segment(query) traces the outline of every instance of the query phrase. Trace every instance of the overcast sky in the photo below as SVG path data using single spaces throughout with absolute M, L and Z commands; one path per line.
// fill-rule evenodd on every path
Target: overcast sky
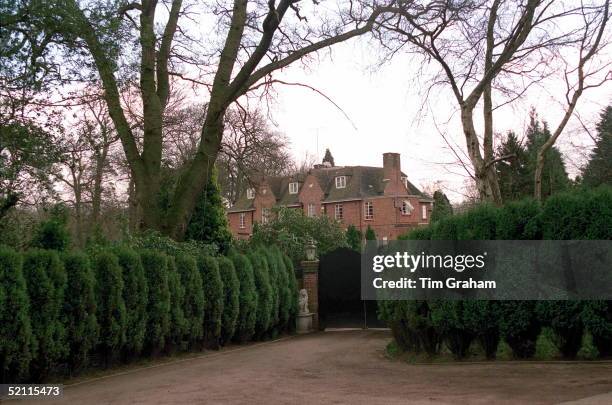
M 441 130 L 464 151 L 464 140 L 456 111 L 456 103 L 450 92 L 440 88 L 430 98 L 428 107 L 422 110 L 423 97 L 416 71 L 418 66 L 416 58 L 406 54 L 396 56 L 392 62 L 378 67 L 379 54 L 374 45 L 361 39 L 336 46 L 330 54 L 322 54 L 318 62 L 309 63 L 307 67 L 296 65 L 282 72 L 280 76 L 284 81 L 304 83 L 321 91 L 341 107 L 348 117 L 325 98 L 306 88 L 293 86 L 278 86 L 276 101 L 270 108 L 277 130 L 289 137 L 292 152 L 297 160 L 303 160 L 307 153 L 322 158 L 326 147 L 330 149 L 337 165 L 362 165 L 381 166 L 383 152 L 401 152 L 402 168 L 414 184 L 421 186 L 441 181 L 448 190 L 452 201 L 460 201 L 463 197 L 461 193 L 466 176 L 465 170 L 453 163 L 458 161 L 440 134 Z M 546 84 L 541 88 L 535 89 L 512 106 L 498 110 L 494 117 L 495 132 L 503 133 L 512 128 L 521 136 L 527 124 L 529 108 L 535 106 L 541 117 L 549 122 L 552 127 L 556 126 L 562 110 L 559 102 L 563 89 L 554 84 Z M 566 161 L 571 177 L 578 173 L 574 163 L 581 160 L 572 145 L 592 145 L 590 138 L 583 134 L 578 120 L 574 119 L 558 142 L 562 150 L 568 153 Z M 588 91 L 580 101 L 577 109 L 583 121 L 589 123 L 596 121 L 599 112 L 612 98 L 611 86 Z

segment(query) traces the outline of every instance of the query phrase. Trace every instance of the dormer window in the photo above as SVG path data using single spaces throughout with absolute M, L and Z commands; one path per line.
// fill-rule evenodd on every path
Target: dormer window
M 403 200 L 402 203 L 401 210 L 401 214 L 404 215 L 411 215 L 411 214 L 414 209 L 414 208 L 411 203 L 407 200 Z
M 338 176 L 336 177 L 335 178 L 335 185 L 337 189 L 345 188 L 346 186 L 346 176 Z
M 248 199 L 254 199 L 255 197 L 255 189 L 253 188 L 248 188 L 246 192 L 247 198 Z
M 298 182 L 293 182 L 289 183 L 289 194 L 297 194 L 299 189 Z

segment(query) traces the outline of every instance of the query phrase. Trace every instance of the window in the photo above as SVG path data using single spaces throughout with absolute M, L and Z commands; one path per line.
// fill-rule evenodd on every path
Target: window
M 243 229 L 245 228 L 245 213 L 240 213 L 239 220 L 240 221 L 239 224 L 240 228 Z
M 346 186 L 346 176 L 338 176 L 335 178 L 335 182 L 336 188 L 340 189 L 341 188 L 345 188 Z
M 316 217 L 315 204 L 309 203 L 307 209 L 307 216 L 310 217 Z
M 401 210 L 401 214 L 404 215 L 410 215 L 414 209 L 414 208 L 410 203 L 408 200 L 403 200 L 402 203 Z
M 299 187 L 297 182 L 293 182 L 289 183 L 289 194 L 297 194 L 298 192 L 298 187 Z
M 340 220 L 343 219 L 343 208 L 342 204 L 335 204 L 335 218 L 336 220 Z
M 368 201 L 364 203 L 364 216 L 366 220 L 372 220 L 374 215 L 373 208 L 373 203 L 370 201 Z
M 422 205 L 422 218 L 423 220 L 427 219 L 427 205 Z
M 262 208 L 262 224 L 264 224 L 268 223 L 270 215 L 270 208 Z
M 255 189 L 253 188 L 248 188 L 247 191 L 247 199 L 254 199 L 255 197 Z

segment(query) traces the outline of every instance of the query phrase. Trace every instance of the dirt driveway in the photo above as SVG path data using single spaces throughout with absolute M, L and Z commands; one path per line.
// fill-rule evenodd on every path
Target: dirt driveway
M 70 404 L 119 404 L 128 403 L 151 404 L 274 404 L 282 403 L 301 404 L 323 403 L 328 404 L 480 403 L 485 404 L 510 403 L 538 403 L 549 404 L 593 397 L 580 403 L 610 403 L 611 395 L 600 395 L 612 392 L 612 363 L 578 364 L 538 364 L 532 363 L 425 365 L 411 365 L 385 359 L 383 350 L 390 337 L 387 331 L 345 331 L 322 333 L 285 339 L 279 341 L 227 350 L 198 358 L 110 377 L 67 387 L 63 401 L 52 401 Z

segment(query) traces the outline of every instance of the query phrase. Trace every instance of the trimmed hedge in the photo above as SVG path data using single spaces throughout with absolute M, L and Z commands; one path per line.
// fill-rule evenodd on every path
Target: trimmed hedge
M 252 264 L 255 284 L 258 295 L 258 302 L 256 314 L 255 330 L 254 339 L 262 339 L 268 331 L 271 325 L 273 309 L 273 293 L 269 273 L 268 266 L 264 256 L 260 250 L 249 252 L 248 257 Z
M 224 305 L 223 284 L 219 271 L 218 260 L 210 256 L 200 256 L 198 260 L 198 264 L 203 283 L 204 299 L 204 315 L 203 319 L 204 335 L 204 341 L 206 346 L 214 349 L 219 349 L 222 323 L 223 305 Z
M 138 252 L 125 247 L 118 247 L 108 250 L 101 248 L 88 253 L 80 252 L 64 253 L 61 259 L 56 251 L 36 250 L 20 253 L 0 247 L 0 381 L 7 382 L 41 381 L 48 375 L 70 375 L 91 367 L 109 366 L 119 360 L 125 362 L 146 354 L 155 354 L 172 350 L 194 348 L 205 344 L 214 348 L 231 340 L 242 342 L 252 339 L 256 332 L 257 316 L 261 315 L 257 338 L 261 339 L 287 329 L 297 310 L 296 282 L 290 260 L 276 249 L 256 249 L 243 254 L 233 251 L 228 258 L 202 255 L 197 258 L 184 252 L 175 257 L 161 251 L 145 250 Z M 272 325 L 272 291 L 267 260 L 276 266 L 275 288 L 279 290 L 278 322 Z M 249 256 L 256 257 L 258 284 Z M 264 302 L 263 311 L 259 311 L 258 301 Z
M 29 366 L 33 355 L 34 341 L 30 317 L 30 304 L 26 282 L 22 270 L 22 256 L 14 252 L 0 247 L 0 382 L 5 383 L 25 380 L 29 374 Z
M 224 300 L 222 316 L 221 336 L 220 336 L 222 344 L 230 341 L 234 335 L 236 328 L 237 321 L 240 309 L 240 283 L 235 270 L 232 260 L 225 257 L 218 257 L 219 271 L 223 285 L 223 294 Z
M 236 252 L 231 252 L 230 257 L 233 262 L 240 283 L 239 302 L 239 314 L 237 319 L 236 328 L 234 335 L 234 341 L 241 343 L 249 340 L 254 336 L 258 303 L 258 296 L 253 273 L 253 268 L 251 263 L 247 256 Z
M 444 341 L 457 358 L 466 357 L 472 339 L 478 340 L 488 358 L 494 357 L 500 340 L 509 346 L 515 358 L 528 358 L 534 356 L 537 345 L 550 340 L 544 333 L 553 333 L 556 350 L 568 358 L 592 356 L 596 352 L 605 357 L 612 353 L 612 303 L 608 301 L 502 301 L 498 302 L 476 301 L 458 302 L 392 301 L 379 303 L 379 314 L 390 326 L 398 346 L 405 350 L 437 353 L 440 341 Z M 419 240 L 468 240 L 477 239 L 490 240 L 587 239 L 612 240 L 612 187 L 603 187 L 598 189 L 552 195 L 541 205 L 533 199 L 512 202 L 500 207 L 483 204 L 463 214 L 447 217 L 427 227 L 415 229 L 399 238 Z
M 49 250 L 31 250 L 24 255 L 23 270 L 32 307 L 36 309 L 30 312 L 30 316 L 35 346 L 34 354 L 30 372 L 35 379 L 43 379 L 68 354 L 65 325 L 62 319 L 62 314 L 65 290 L 67 281 L 64 269 L 57 252 Z
M 63 310 L 65 318 L 65 326 L 69 348 L 68 363 L 70 370 L 77 371 L 87 366 L 89 361 L 89 354 L 95 347 L 98 340 L 100 331 L 96 314 L 95 277 L 88 258 L 84 253 L 69 253 L 62 259 L 67 277 L 67 283 Z

